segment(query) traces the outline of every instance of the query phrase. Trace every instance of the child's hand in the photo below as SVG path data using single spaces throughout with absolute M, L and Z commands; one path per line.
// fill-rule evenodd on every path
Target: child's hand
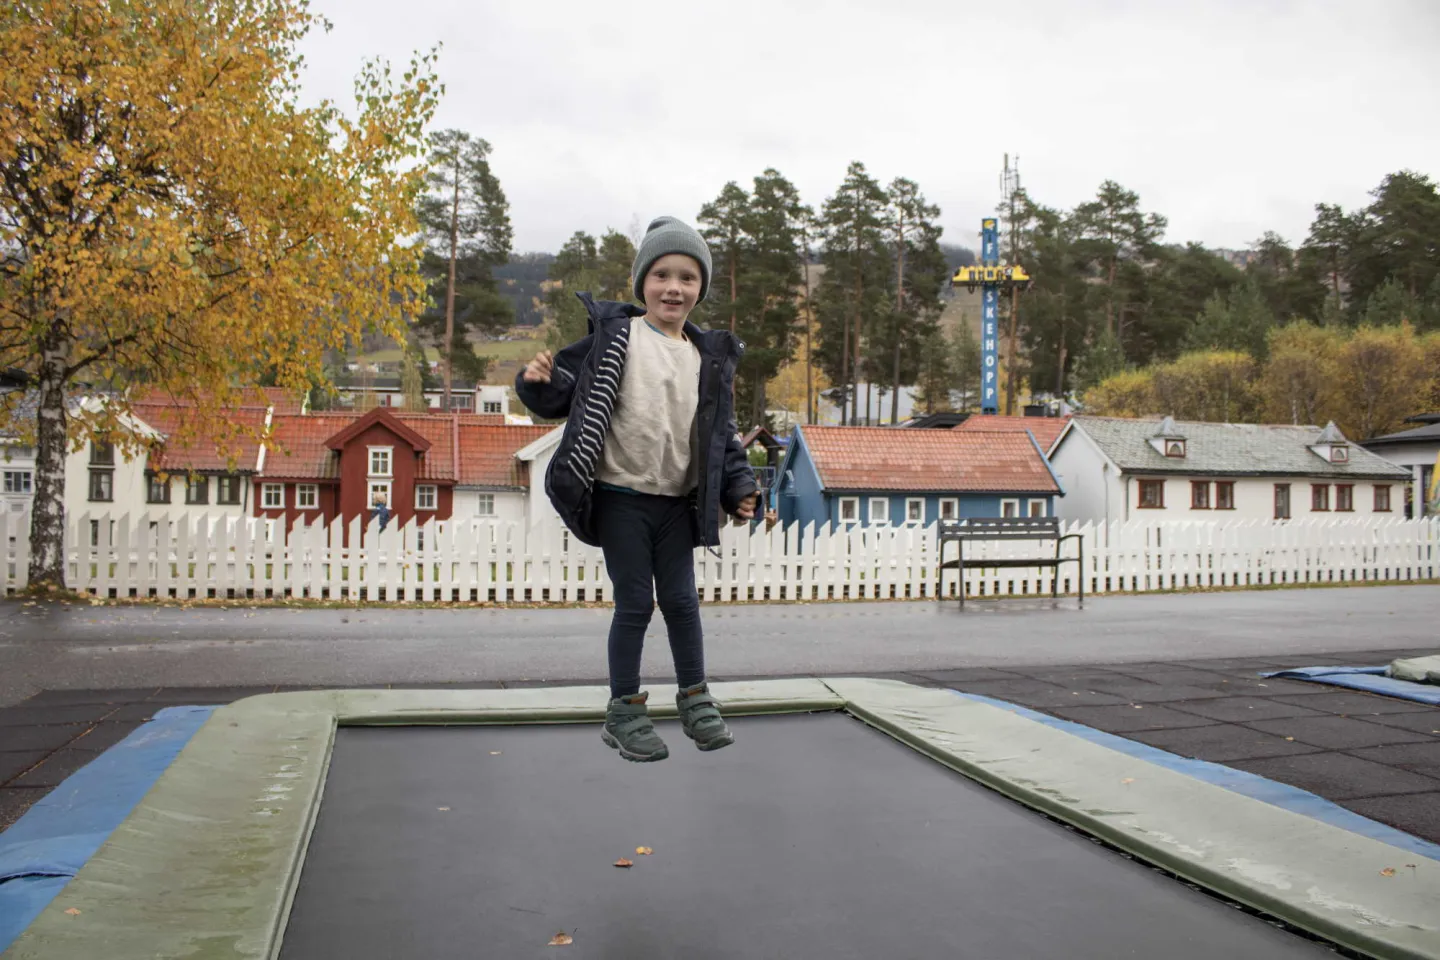
M 736 515 L 742 519 L 749 520 L 754 519 L 759 497 L 759 493 L 753 494 L 742 501 L 737 509 Z
M 552 367 L 552 357 L 550 351 L 540 351 L 525 367 L 523 378 L 525 382 L 538 382 L 549 383 L 551 379 Z

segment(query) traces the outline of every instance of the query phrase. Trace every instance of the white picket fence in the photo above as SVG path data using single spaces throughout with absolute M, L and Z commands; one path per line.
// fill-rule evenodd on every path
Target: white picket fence
M 70 519 L 66 541 L 66 585 L 101 597 L 284 598 L 401 602 L 433 601 L 570 603 L 606 601 L 611 593 L 602 553 L 575 540 L 558 521 L 526 529 L 519 524 L 481 521 L 392 525 L 381 531 L 375 522 L 297 524 L 292 530 L 262 519 L 198 516 L 186 519 L 86 513 Z M 1048 542 L 967 543 L 964 589 L 967 597 L 1048 595 L 1058 574 L 1060 593 L 1074 594 L 1083 575 L 1086 595 L 1280 584 L 1431 580 L 1440 577 L 1440 517 L 1425 520 L 1337 519 L 1278 522 L 1176 522 L 1066 525 L 1063 531 L 1084 537 L 1084 568 L 985 568 L 984 559 L 1032 558 L 1054 552 Z M 937 596 L 936 527 L 766 528 L 757 524 L 725 527 L 719 549 L 695 552 L 697 586 L 703 602 L 932 598 Z M 4 591 L 11 594 L 27 585 L 29 515 L 0 513 L 0 543 L 5 543 Z M 945 570 L 938 593 L 957 598 L 960 585 L 956 570 Z M 1077 543 L 1070 540 L 1065 555 L 1074 557 Z

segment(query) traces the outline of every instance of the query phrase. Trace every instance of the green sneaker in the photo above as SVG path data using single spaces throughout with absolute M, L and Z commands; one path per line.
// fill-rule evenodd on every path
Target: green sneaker
M 721 704 L 708 692 L 708 684 L 702 683 L 680 691 L 676 695 L 677 705 L 684 733 L 693 740 L 701 751 L 712 751 L 733 743 L 733 736 L 721 716 L 719 708 Z
M 648 692 L 610 699 L 607 709 L 606 721 L 602 729 L 602 740 L 611 747 L 617 749 L 623 758 L 635 762 L 650 762 L 668 758 L 668 748 L 656 732 L 648 714 L 647 706 Z

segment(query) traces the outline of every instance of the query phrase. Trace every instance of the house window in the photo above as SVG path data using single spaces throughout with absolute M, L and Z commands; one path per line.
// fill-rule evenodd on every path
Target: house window
M 1186 454 L 1186 441 L 1178 439 L 1170 439 L 1165 442 L 1165 456 L 1171 458 L 1185 458 Z
M 262 506 L 267 509 L 279 509 L 285 507 L 284 484 L 276 483 L 264 483 L 262 487 Z
M 1000 516 L 1004 518 L 1018 518 L 1020 515 L 1020 504 L 1019 500 L 1011 499 L 1002 499 L 1000 505 Z
M 1330 488 L 1328 484 L 1312 484 L 1312 512 L 1328 512 L 1330 508 Z
M 369 451 L 369 477 L 391 477 L 392 461 L 392 447 L 371 447 Z
M 147 487 L 147 502 L 153 504 L 167 504 L 171 502 L 171 488 L 168 478 L 162 481 L 159 477 L 153 475 L 148 478 Z
M 1031 518 L 1044 518 L 1047 514 L 1047 505 L 1045 500 L 1041 499 L 1030 499 L 1027 505 L 1028 510 L 1027 515 Z
M 1215 510 L 1235 510 L 1235 499 L 1234 482 L 1228 481 L 1220 481 L 1215 483 Z
M 1348 447 L 1338 445 L 1331 448 L 1332 462 L 1337 463 L 1348 463 L 1349 459 L 1348 451 Z
M 436 485 L 416 485 L 416 510 L 432 511 L 436 509 L 437 489 Z
M 1278 520 L 1287 520 L 1291 518 L 1291 484 L 1275 484 L 1274 491 L 1274 517 Z
M 31 494 L 33 490 L 33 480 L 31 471 L 4 471 L 3 491 L 8 494 Z
M 489 414 L 498 414 L 502 413 L 502 405 L 500 402 L 492 401 L 485 401 L 483 405 L 483 412 Z
M 1336 485 L 1335 490 L 1335 510 L 1338 512 L 1353 512 L 1354 508 L 1353 497 L 1353 485 Z
M 234 475 L 225 475 L 217 478 L 216 503 L 226 505 L 238 505 L 241 501 L 241 478 Z
M 871 498 L 869 501 L 869 521 L 873 524 L 885 524 L 890 522 L 889 511 L 889 502 L 888 498 Z
M 113 466 L 115 462 L 113 444 L 101 441 L 92 441 L 91 448 L 90 464 L 100 466 Z
M 469 411 L 473 410 L 473 397 L 469 395 L 452 393 L 451 400 L 451 410 L 458 411 Z
M 496 515 L 494 494 L 486 493 L 482 493 L 477 496 L 477 504 L 476 515 L 484 517 L 492 517 Z
M 842 523 L 853 523 L 858 522 L 859 516 L 859 499 L 856 497 L 845 497 L 840 499 L 839 504 L 839 518 Z
M 296 490 L 296 506 L 300 509 L 318 509 L 318 484 L 298 484 Z
M 925 502 L 923 498 L 908 498 L 906 502 L 906 521 L 913 523 L 921 523 L 924 519 L 924 512 Z
M 1210 509 L 1210 483 L 1202 481 L 1191 481 L 1192 499 L 1191 509 Z
M 939 500 L 939 518 L 943 520 L 951 520 L 958 519 L 959 514 L 958 507 L 958 499 L 952 498 L 948 498 Z
M 1388 485 L 1377 485 L 1373 488 L 1374 492 L 1374 512 L 1390 512 L 1392 508 L 1391 505 L 1391 487 Z
M 1139 507 L 1143 509 L 1163 509 L 1165 505 L 1164 500 L 1165 480 L 1145 480 L 1141 479 L 1139 483 Z
M 369 491 L 368 502 L 372 507 L 379 501 L 383 501 L 387 506 L 394 507 L 391 503 L 391 484 L 387 481 L 372 481 L 369 485 Z
M 113 470 L 91 470 L 89 477 L 89 500 L 93 502 L 111 502 L 113 498 Z
M 207 504 L 209 497 L 209 476 L 193 476 L 187 478 L 186 491 L 186 504 Z

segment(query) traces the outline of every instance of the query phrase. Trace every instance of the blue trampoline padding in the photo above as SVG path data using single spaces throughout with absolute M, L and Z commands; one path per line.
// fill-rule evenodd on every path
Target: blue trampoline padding
M 1428 858 L 1440 860 L 1440 844 L 1433 843 L 1362 816 L 1310 792 L 1220 764 L 1180 756 L 1134 741 L 1006 702 L 975 694 L 953 691 L 960 696 L 999 707 L 1133 757 L 1150 762 L 1165 768 Z
M 1440 685 L 1414 682 L 1386 676 L 1386 667 L 1363 667 L 1317 666 L 1262 673 L 1263 677 L 1270 678 L 1274 677 L 1313 682 L 1355 689 L 1432 705 L 1440 706 Z
M 129 814 L 216 708 L 211 706 L 183 706 L 160 709 L 152 719 L 65 780 L 0 835 L 0 952 L 4 951 L 59 892 Z

